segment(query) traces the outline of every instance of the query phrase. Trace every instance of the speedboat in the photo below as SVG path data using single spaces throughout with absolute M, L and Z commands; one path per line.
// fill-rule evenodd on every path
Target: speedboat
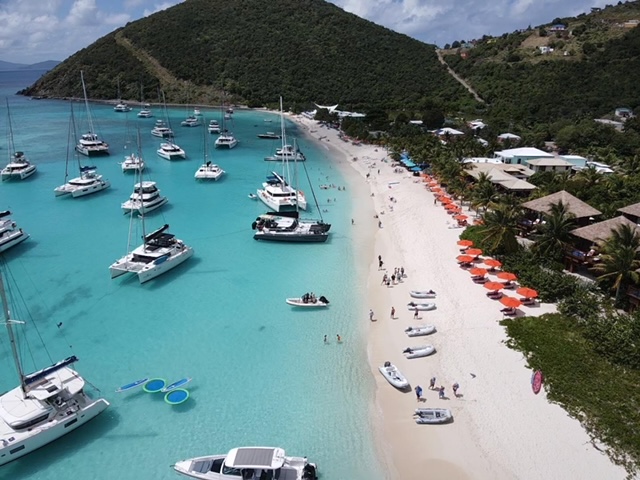
M 435 303 L 422 303 L 410 302 L 407 304 L 408 310 L 415 311 L 416 309 L 420 311 L 426 311 L 433 310 L 437 307 Z
M 209 180 L 217 180 L 226 172 L 217 165 L 208 161 L 200 166 L 196 172 L 194 176 L 196 179 Z
M 215 145 L 216 148 L 227 148 L 231 149 L 235 147 L 238 143 L 237 139 L 234 137 L 233 133 L 229 132 L 228 130 L 224 130 L 216 140 Z
M 55 196 L 71 195 L 74 198 L 96 193 L 110 187 L 110 182 L 103 179 L 102 175 L 96 174 L 96 166 L 86 166 L 80 168 L 80 176 L 72 179 L 66 183 L 54 189 Z
M 303 191 L 295 189 L 289 185 L 284 177 L 273 171 L 271 176 L 267 177 L 267 180 L 262 184 L 263 188 L 257 190 L 258 198 L 266 205 L 274 211 L 279 212 L 283 210 L 290 210 L 299 209 L 306 210 L 307 206 L 306 198 Z
M 117 112 L 128 112 L 132 110 L 132 108 L 125 103 L 124 102 L 120 102 L 114 106 L 114 111 Z
M 173 137 L 173 131 L 167 125 L 163 120 L 157 119 L 153 129 L 151 131 L 151 135 L 161 138 Z
M 140 118 L 148 118 L 153 117 L 153 113 L 150 109 L 150 105 L 149 104 L 145 104 L 143 108 L 138 112 L 137 116 Z
M 200 125 L 200 120 L 196 116 L 190 115 L 192 116 L 188 116 L 185 120 L 181 122 L 181 125 L 187 127 L 195 127 Z
M 132 154 L 125 156 L 124 160 L 121 164 L 122 170 L 124 172 L 138 172 L 143 170 L 145 166 L 143 159 L 133 152 Z
M 395 387 L 401 390 L 409 388 L 410 384 L 404 375 L 398 370 L 396 366 L 392 364 L 387 360 L 384 365 L 378 368 L 379 370 L 389 383 Z
M 20 151 L 14 152 L 10 161 L 1 171 L 1 177 L 3 181 L 8 180 L 22 180 L 32 175 L 36 172 L 36 166 L 29 161 L 24 153 Z
M 436 292 L 432 290 L 427 290 L 417 291 L 414 290 L 410 291 L 410 296 L 414 298 L 435 298 L 436 296 Z
M 172 142 L 164 142 L 160 144 L 160 148 L 157 150 L 157 154 L 163 158 L 169 160 L 180 159 L 185 159 L 186 155 L 185 151 L 176 144 Z
M 302 243 L 317 242 L 325 242 L 328 238 L 331 225 L 323 222 L 322 220 L 303 220 L 299 219 L 296 212 L 288 212 L 277 215 L 271 212 L 259 216 L 253 223 L 252 228 L 257 231 L 254 234 L 254 239 L 258 240 Z
M 414 411 L 415 422 L 418 424 L 441 424 L 449 422 L 453 419 L 453 415 L 449 409 L 441 408 L 419 408 Z
M 269 157 L 265 157 L 265 161 L 304 161 L 307 159 L 304 155 L 299 149 L 295 149 L 292 145 L 287 144 L 279 148 L 274 155 Z
M 302 297 L 296 298 L 288 298 L 285 300 L 287 304 L 298 307 L 312 308 L 317 307 L 327 307 L 330 303 L 326 297 L 322 296 L 316 298 L 316 296 L 312 294 L 306 293 Z
M 408 347 L 403 351 L 405 358 L 409 359 L 425 357 L 433 354 L 436 350 L 433 345 L 422 345 L 424 346 Z
M 175 235 L 167 233 L 169 225 L 165 225 L 159 229 L 145 236 L 143 244 L 112 264 L 110 268 L 110 274 L 112 279 L 128 273 L 135 273 L 138 277 L 140 283 L 144 283 L 179 265 L 192 256 L 194 252 L 192 247 L 185 244 L 182 240 L 176 239 Z
M 409 326 L 403 331 L 410 337 L 425 336 L 436 332 L 436 327 L 432 325 L 426 325 L 422 326 Z
M 145 214 L 159 208 L 168 202 L 167 197 L 160 195 L 160 191 L 157 187 L 156 182 L 148 181 L 143 181 L 134 185 L 134 190 L 130 197 L 126 202 L 122 203 L 121 207 L 124 211 L 124 213 L 131 213 L 132 211 L 136 211 L 140 214 Z
M 201 110 L 198 108 L 194 108 L 193 115 L 196 116 L 202 116 Z
M 9 219 L 10 211 L 0 212 L 0 252 L 3 252 L 29 238 L 29 235 L 23 232 L 22 228 L 19 228 L 15 222 L 10 217 Z
M 204 480 L 241 480 L 264 480 L 268 479 L 293 480 L 317 480 L 317 465 L 309 462 L 306 457 L 295 457 L 285 456 L 284 449 L 276 447 L 239 447 L 231 450 L 225 455 L 211 455 L 192 458 L 176 462 L 173 467 L 176 472 L 189 477 Z
M 86 156 L 109 155 L 109 147 L 107 143 L 99 139 L 98 135 L 92 132 L 87 133 L 82 135 L 76 146 L 76 151 Z
M 208 129 L 209 133 L 214 134 L 219 134 L 221 131 L 219 123 L 217 120 L 210 120 L 208 127 Z
M 257 137 L 261 139 L 280 139 L 281 137 L 281 135 L 277 134 L 274 132 L 265 132 L 267 133 L 258 134 Z

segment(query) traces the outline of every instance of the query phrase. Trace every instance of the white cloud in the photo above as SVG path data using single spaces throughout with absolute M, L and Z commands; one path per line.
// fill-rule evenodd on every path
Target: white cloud
M 170 0 L 154 4 L 152 8 L 144 9 L 143 14 L 145 17 L 158 12 L 169 8 L 176 5 L 176 4 L 181 3 L 182 0 Z

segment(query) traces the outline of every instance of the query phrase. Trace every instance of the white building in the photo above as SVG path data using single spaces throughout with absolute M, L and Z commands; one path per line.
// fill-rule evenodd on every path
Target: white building
M 559 157 L 554 157 L 550 158 L 540 158 L 531 160 L 527 160 L 525 163 L 536 173 L 541 172 L 555 172 L 559 173 L 571 171 L 573 164 Z
M 526 161 L 543 158 L 553 158 L 554 155 L 532 147 L 523 147 L 519 148 L 509 149 L 495 152 L 495 156 L 500 159 L 504 164 L 526 164 Z

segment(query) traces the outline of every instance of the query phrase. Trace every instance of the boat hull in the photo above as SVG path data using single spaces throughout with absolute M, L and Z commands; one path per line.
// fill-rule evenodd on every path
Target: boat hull
M 408 310 L 413 311 L 417 309 L 419 311 L 425 311 L 434 310 L 436 307 L 435 303 L 418 303 L 412 302 L 407 305 Z
M 277 212 L 288 210 L 296 210 L 296 203 L 294 199 L 287 200 L 286 203 L 277 202 L 269 195 L 263 189 L 257 189 L 257 197 L 269 208 Z M 299 194 L 297 196 L 298 203 L 297 208 L 301 209 L 306 211 L 307 207 L 307 203 L 305 198 Z
M 103 156 L 109 155 L 108 147 L 85 147 L 78 145 L 75 148 L 77 152 L 88 157 L 92 157 Z
M 328 307 L 329 303 L 322 302 L 318 300 L 315 302 L 305 302 L 300 298 L 286 298 L 286 303 L 292 306 L 298 307 L 309 308 L 317 308 Z
M 414 411 L 415 422 L 418 424 L 443 424 L 452 421 L 453 417 L 452 413 L 449 409 L 431 408 L 419 408 Z
M 28 432 L 34 434 L 21 441 L 14 443 L 9 442 L 5 445 L 0 445 L 0 466 L 4 465 L 56 440 L 61 437 L 87 423 L 105 410 L 110 405 L 105 399 L 98 399 L 78 411 L 71 414 L 63 421 L 48 425 L 44 428 L 34 428 Z
M 20 229 L 18 231 L 10 233 L 0 237 L 0 252 L 3 252 L 15 246 L 29 238 L 29 234 L 24 233 Z
M 436 332 L 436 327 L 432 325 L 425 325 L 427 326 L 411 327 L 409 329 L 405 329 L 406 336 L 413 337 L 424 336 L 432 334 Z
M 328 238 L 328 233 L 306 234 L 296 234 L 264 232 L 256 232 L 253 239 L 265 241 L 281 242 L 300 243 L 319 243 L 326 242 Z
M 18 172 L 14 171 L 9 173 L 2 173 L 1 178 L 2 176 L 2 181 L 23 180 L 31 176 L 35 173 L 37 169 L 35 165 L 30 165 L 30 166 Z
M 395 366 L 390 365 L 388 366 L 382 366 L 378 368 L 380 372 L 391 385 L 400 390 L 404 390 L 410 387 L 408 380 L 401 374 Z
M 437 297 L 435 292 L 423 291 L 410 291 L 410 296 L 414 298 L 433 298 Z
M 146 205 L 141 207 L 132 208 L 126 206 L 126 201 L 122 208 L 125 215 L 134 211 L 140 214 L 145 214 L 153 211 L 159 208 L 168 203 L 168 197 L 160 197 L 160 200 L 150 205 Z
M 101 181 L 101 182 L 88 186 L 76 189 L 70 192 L 72 197 L 76 198 L 96 193 L 110 187 L 110 182 L 106 181 Z M 56 197 L 58 194 L 56 191 Z M 63 196 L 66 193 L 62 193 Z
M 436 350 L 432 345 L 423 345 L 425 346 L 412 347 L 410 353 L 405 351 L 404 354 L 406 359 L 422 358 L 434 354 Z

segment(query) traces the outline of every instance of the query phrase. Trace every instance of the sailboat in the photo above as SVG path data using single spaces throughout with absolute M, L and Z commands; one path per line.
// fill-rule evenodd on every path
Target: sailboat
M 121 166 L 123 173 L 141 171 L 145 168 L 145 164 L 143 159 L 141 155 L 137 152 L 132 152 L 124 156 L 123 162 L 121 162 Z M 127 130 L 127 141 L 125 146 L 125 150 L 129 146 L 130 142 L 129 141 L 130 138 L 129 133 L 129 123 L 127 120 L 126 124 Z M 140 133 L 138 127 L 137 132 L 137 138 L 139 144 L 140 142 Z
M 18 227 L 15 221 L 10 218 L 11 213 L 9 210 L 0 212 L 0 253 L 3 252 L 29 238 L 29 234 L 25 233 L 22 228 Z
M 117 85 L 118 101 L 116 105 L 114 107 L 114 111 L 117 112 L 126 113 L 131 111 L 132 109 L 129 105 L 122 101 L 121 97 L 120 86 L 120 80 L 118 77 Z
M 204 180 L 212 180 L 217 181 L 221 176 L 225 174 L 225 171 L 221 169 L 218 165 L 212 163 L 209 159 L 209 151 L 206 134 L 203 128 L 203 142 L 204 162 L 197 170 L 194 175 L 195 179 Z
M 222 122 L 222 129 L 220 134 L 215 142 L 215 148 L 226 148 L 231 149 L 238 145 L 238 141 L 235 137 L 232 132 L 228 130 L 226 124 L 226 120 L 231 119 L 231 113 L 227 113 L 223 115 Z M 224 108 L 224 95 L 221 99 L 221 112 Z
M 0 297 L 2 301 L 4 317 L 4 324 L 7 330 L 13 362 L 17 371 L 20 385 L 0 396 L 0 467 L 58 439 L 90 421 L 110 406 L 104 398 L 93 399 L 84 390 L 86 381 L 75 371 L 69 367 L 79 360 L 75 355 L 67 358 L 43 369 L 30 374 L 25 374 L 13 328 L 24 323 L 11 317 L 3 279 L 0 273 Z
M 182 240 L 176 239 L 173 234 L 168 233 L 169 226 L 168 224 L 147 235 L 145 229 L 145 211 L 143 207 L 140 211 L 140 224 L 142 228 L 143 244 L 135 249 L 130 250 L 131 236 L 135 226 L 133 214 L 135 210 L 131 209 L 129 233 L 129 252 L 110 266 L 110 274 L 112 279 L 128 273 L 135 273 L 138 277 L 140 283 L 144 283 L 179 265 L 192 256 L 194 252 L 192 247 L 185 244 Z M 144 182 L 140 182 L 134 193 L 138 193 L 138 202 L 142 205 L 144 201 Z M 137 172 L 139 176 L 141 181 L 141 173 Z
M 89 125 L 89 131 L 82 135 L 76 146 L 76 151 L 86 156 L 109 155 L 109 148 L 108 144 L 101 140 L 95 132 L 92 119 L 86 90 L 86 86 L 84 80 L 83 73 L 81 70 L 81 79 L 83 90 L 84 100 L 87 113 L 87 117 Z
M 286 177 L 289 176 L 289 159 L 285 158 L 282 165 L 283 167 L 282 176 L 274 171 L 262 185 L 262 189 L 257 189 L 257 197 L 266 205 L 273 210 L 277 212 L 284 210 L 306 210 L 307 206 L 307 201 L 304 192 L 295 189 L 287 182 Z M 284 117 L 281 97 L 280 101 L 281 119 L 281 136 L 283 147 L 286 145 L 286 139 Z
M 68 137 L 68 142 L 67 155 L 65 165 L 65 183 L 54 190 L 56 196 L 70 195 L 75 198 L 98 192 L 110 187 L 110 182 L 104 179 L 101 175 L 97 174 L 97 168 L 94 166 L 81 166 L 79 158 L 77 158 L 80 176 L 69 180 L 69 167 L 71 138 L 75 136 L 75 122 L 73 109 L 73 105 L 71 102 L 71 116 Z
M 2 170 L 0 174 L 3 181 L 8 180 L 22 180 L 31 176 L 36 172 L 36 166 L 29 161 L 23 151 L 15 151 L 11 117 L 8 99 L 6 99 L 8 128 L 9 132 L 8 140 L 9 162 Z
M 160 191 L 157 187 L 156 182 L 150 180 L 146 181 L 142 180 L 141 168 L 136 178 L 138 182 L 134 184 L 134 189 L 128 200 L 122 203 L 121 207 L 125 214 L 136 212 L 140 214 L 148 213 L 159 208 L 169 202 L 167 196 L 162 196 Z M 137 141 L 138 149 L 138 154 L 133 154 L 139 159 L 141 154 L 141 141 L 138 129 Z
M 167 141 L 161 143 L 157 153 L 159 156 L 168 160 L 181 159 L 186 159 L 186 152 L 176 144 L 173 141 L 173 132 L 170 126 L 168 114 L 166 107 L 166 101 L 165 97 L 164 92 L 162 92 L 166 121 L 166 128 L 170 133 L 167 137 Z M 155 135 L 153 131 L 151 133 Z
M 153 114 L 148 103 L 144 103 L 144 90 L 142 84 L 141 86 L 141 103 L 142 107 L 141 110 L 137 113 L 137 117 L 142 118 L 149 118 L 153 117 Z

